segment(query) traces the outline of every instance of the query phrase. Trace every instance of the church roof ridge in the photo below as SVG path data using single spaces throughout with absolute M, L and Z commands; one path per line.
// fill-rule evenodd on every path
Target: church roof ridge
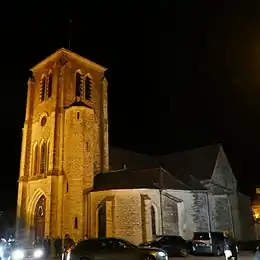
M 171 156 L 176 154 L 189 153 L 194 152 L 200 150 L 208 149 L 211 148 L 215 148 L 213 147 L 218 148 L 223 147 L 221 142 L 215 142 L 217 143 L 212 143 L 207 145 L 203 145 L 189 149 L 184 149 L 177 151 L 165 154 L 161 156 L 160 157 L 160 158 L 163 157 Z
M 38 69 L 45 65 L 45 64 L 51 60 L 53 60 L 59 55 L 62 53 L 67 54 L 67 55 L 79 60 L 84 63 L 85 63 L 102 72 L 104 72 L 108 69 L 107 68 L 100 65 L 78 54 L 69 50 L 64 48 L 60 48 L 55 52 L 50 55 L 41 61 L 29 70 L 34 71 Z
M 164 169 L 175 175 L 179 179 L 180 179 L 186 183 L 186 181 L 190 181 L 188 175 L 193 175 L 198 181 L 203 180 L 210 179 L 213 173 L 216 163 L 217 159 L 222 147 L 221 143 L 213 144 L 192 149 L 165 155 L 160 157 L 159 160 Z

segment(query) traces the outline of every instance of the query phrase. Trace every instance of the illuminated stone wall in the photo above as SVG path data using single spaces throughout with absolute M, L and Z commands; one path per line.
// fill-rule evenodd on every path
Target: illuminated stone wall
M 130 189 L 126 190 L 115 190 L 91 192 L 92 207 L 91 208 L 91 219 L 90 228 L 92 237 L 98 237 L 98 208 L 101 202 L 106 202 L 107 208 L 106 224 L 107 228 L 107 236 L 112 236 L 124 238 L 136 244 L 140 244 L 143 240 L 148 241 L 152 239 L 151 216 L 151 212 L 150 208 L 152 205 L 155 209 L 156 215 L 156 233 L 161 235 L 161 221 L 159 193 L 158 190 L 142 189 Z
M 63 224 L 64 233 L 68 233 L 77 240 L 81 239 L 84 235 L 83 230 L 84 232 L 84 190 L 93 187 L 94 170 L 93 168 L 94 164 L 93 147 L 95 138 L 93 138 L 94 132 L 94 110 L 86 107 L 72 107 L 67 109 L 66 108 L 65 117 L 64 148 L 64 172 L 66 180 L 68 184 L 68 190 L 65 190 L 66 196 L 63 206 L 64 207 Z M 75 218 L 77 218 L 77 228 L 75 225 Z

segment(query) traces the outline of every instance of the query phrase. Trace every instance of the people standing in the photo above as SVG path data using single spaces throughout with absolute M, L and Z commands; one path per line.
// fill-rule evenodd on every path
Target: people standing
M 257 246 L 256 251 L 254 256 L 254 260 L 260 260 L 260 250 L 259 246 Z
M 47 235 L 44 239 L 43 244 L 43 248 L 44 246 L 45 253 L 47 257 L 50 256 L 51 252 L 51 241 L 49 237 Z
M 75 244 L 74 240 L 71 238 L 70 238 L 69 234 L 66 234 L 65 237 L 64 242 L 64 246 L 63 244 L 64 248 L 64 258 L 62 259 L 66 260 L 67 255 L 70 250 Z
M 225 230 L 223 234 L 224 236 L 224 249 L 226 250 L 230 250 L 232 254 L 232 256 L 230 258 L 234 259 L 232 260 L 237 260 L 238 252 L 237 247 L 237 243 L 233 236 L 231 232 L 226 230 L 226 232 Z
M 35 248 L 39 248 L 40 246 L 40 249 L 43 245 L 42 241 L 39 236 L 37 236 L 33 243 L 33 247 Z
M 62 239 L 58 236 L 54 241 L 55 255 L 56 257 L 60 257 L 61 256 L 62 246 Z

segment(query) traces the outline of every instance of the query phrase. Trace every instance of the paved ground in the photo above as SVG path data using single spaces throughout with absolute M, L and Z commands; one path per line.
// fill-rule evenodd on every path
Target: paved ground
M 193 256 L 191 255 L 187 257 L 172 257 L 168 259 L 171 260 L 225 260 L 225 257 L 223 256 L 219 257 L 209 256 Z M 240 254 L 238 260 L 253 260 L 253 253 L 248 252 L 244 251 L 246 252 L 240 252 Z M 50 257 L 50 259 L 48 260 L 59 260 L 59 258 L 57 257 Z
M 225 257 L 223 256 L 219 257 L 207 256 L 189 256 L 185 258 L 173 257 L 169 258 L 169 260 L 225 260 Z M 253 260 L 253 254 L 249 252 L 240 252 L 240 254 L 238 260 Z

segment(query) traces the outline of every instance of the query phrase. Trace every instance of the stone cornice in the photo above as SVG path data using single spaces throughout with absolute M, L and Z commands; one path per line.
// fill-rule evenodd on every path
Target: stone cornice
M 18 182 L 23 182 L 28 181 L 28 176 L 20 176 L 18 180 Z
M 43 175 L 37 174 L 39 175 L 29 176 L 28 181 L 34 181 L 46 178 L 46 177 L 47 176 Z

